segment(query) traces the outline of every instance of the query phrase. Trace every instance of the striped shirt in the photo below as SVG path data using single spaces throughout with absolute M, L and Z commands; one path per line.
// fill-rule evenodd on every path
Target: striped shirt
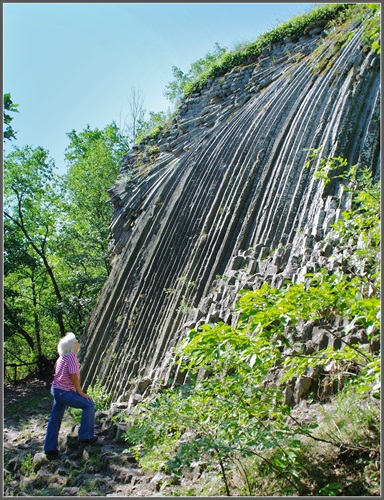
M 52 383 L 52 387 L 68 391 L 77 391 L 71 380 L 70 375 L 75 374 L 80 372 L 80 366 L 76 356 L 74 353 L 68 353 L 59 357 L 55 364 L 55 372 L 54 379 Z

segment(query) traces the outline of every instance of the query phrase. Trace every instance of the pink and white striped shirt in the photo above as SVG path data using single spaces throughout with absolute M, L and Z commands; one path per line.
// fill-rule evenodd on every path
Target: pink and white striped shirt
M 54 379 L 52 383 L 52 387 L 67 391 L 77 391 L 71 380 L 70 376 L 71 374 L 80 373 L 80 366 L 75 353 L 68 353 L 59 357 L 55 364 L 55 372 Z

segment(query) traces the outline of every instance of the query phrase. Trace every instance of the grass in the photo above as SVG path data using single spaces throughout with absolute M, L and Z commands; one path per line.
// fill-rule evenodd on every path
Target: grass
M 332 438 L 347 453 L 370 453 L 380 438 L 380 403 L 377 399 L 371 398 L 365 395 L 360 395 L 351 389 L 349 389 L 338 394 L 330 407 L 325 407 L 321 408 L 322 422 L 318 432 L 319 437 L 326 439 Z
M 21 465 L 21 470 L 24 476 L 30 476 L 33 471 L 33 454 L 31 453 L 27 453 L 22 460 Z
M 195 81 L 188 84 L 185 90 L 185 98 L 194 93 L 201 91 L 209 79 L 219 77 L 230 71 L 235 67 L 249 64 L 255 61 L 261 54 L 264 48 L 283 41 L 288 38 L 296 42 L 300 37 L 308 35 L 311 30 L 316 27 L 325 27 L 332 21 L 338 18 L 342 12 L 350 8 L 349 4 L 331 4 L 327 5 L 322 5 L 305 14 L 299 15 L 269 31 L 261 35 L 254 41 L 241 48 L 241 50 L 234 50 L 226 53 Z

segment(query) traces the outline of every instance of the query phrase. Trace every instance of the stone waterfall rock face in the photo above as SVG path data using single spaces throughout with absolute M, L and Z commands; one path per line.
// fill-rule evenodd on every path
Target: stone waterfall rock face
M 112 271 L 86 328 L 83 341 L 87 349 L 81 354 L 85 387 L 98 381 L 120 402 L 144 392 L 152 380 L 168 383 L 181 378 L 172 362 L 172 348 L 177 345 L 186 329 L 208 321 L 236 322 L 233 311 L 238 291 L 245 287 L 257 287 L 266 280 L 279 287 L 285 279 L 301 280 L 305 273 L 317 266 L 337 266 L 337 251 L 322 242 L 331 225 L 349 203 L 341 185 L 333 181 L 325 187 L 313 177 L 314 167 L 321 157 L 343 156 L 351 164 L 372 168 L 376 179 L 379 175 L 379 124 L 380 60 L 362 40 L 362 24 L 357 23 L 327 32 L 318 30 L 294 43 L 290 41 L 266 48 L 256 61 L 208 82 L 205 89 L 185 100 L 171 124 L 153 144 L 134 148 L 124 160 L 118 180 L 110 192 L 114 210 L 111 247 L 115 255 Z M 322 147 L 319 157 L 306 168 L 310 150 Z M 344 34 L 342 48 L 339 42 Z

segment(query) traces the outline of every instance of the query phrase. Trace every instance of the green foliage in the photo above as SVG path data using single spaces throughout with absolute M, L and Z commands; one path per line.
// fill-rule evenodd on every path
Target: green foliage
M 33 454 L 31 453 L 27 453 L 24 457 L 21 463 L 21 470 L 23 474 L 23 475 L 27 477 L 31 475 L 33 471 Z
M 149 112 L 149 119 L 147 120 L 143 119 L 139 121 L 138 127 L 138 131 L 137 136 L 135 141 L 137 144 L 149 142 L 155 140 L 164 129 L 165 129 L 171 118 L 170 112 Z
M 346 242 L 346 253 L 351 260 L 352 270 L 360 275 L 371 277 L 372 286 L 379 286 L 380 280 L 379 271 L 380 261 L 378 253 L 379 253 L 380 237 L 381 233 L 379 212 L 380 214 L 380 182 L 373 185 L 371 172 L 366 169 L 359 171 L 353 169 L 351 175 L 347 175 L 346 178 L 349 182 L 348 189 L 354 193 L 352 200 L 352 205 L 350 209 L 343 211 L 341 219 L 333 225 L 334 231 L 332 237 L 337 240 L 341 240 Z
M 290 440 L 283 423 L 285 412 L 273 414 L 272 419 L 268 424 L 269 411 L 274 405 L 272 394 L 265 396 L 261 403 L 256 390 L 253 395 L 250 383 L 243 387 L 244 394 L 240 389 L 241 383 L 247 381 L 240 375 L 236 383 L 232 376 L 214 377 L 182 388 L 177 391 L 168 391 L 145 406 L 139 406 L 132 418 L 136 424 L 128 428 L 127 441 L 135 445 L 136 456 L 141 459 L 143 467 L 181 474 L 191 468 L 193 463 L 206 463 L 209 470 L 213 470 L 218 466 L 228 495 L 230 490 L 228 474 L 229 463 L 235 466 L 240 455 L 254 455 L 260 447 L 268 449 L 277 441 L 284 438 L 284 445 L 272 460 L 272 466 L 283 474 L 288 474 L 288 481 L 291 480 L 289 469 L 295 459 L 296 442 Z M 278 420 L 281 424 L 278 432 L 274 432 Z
M 380 182 L 373 184 L 371 170 L 364 168 L 359 170 L 358 165 L 348 166 L 345 159 L 339 157 L 327 158 L 319 158 L 322 148 L 310 149 L 306 166 L 309 169 L 315 161 L 314 178 L 320 180 L 325 186 L 332 180 L 340 180 L 344 183 L 346 192 L 353 193 L 351 208 L 342 212 L 342 218 L 333 224 L 333 232 L 326 238 L 332 242 L 342 241 L 344 245 L 344 256 L 349 259 L 352 271 L 362 276 L 371 276 L 371 282 L 379 281 L 379 260 L 378 255 L 380 240 L 380 219 L 378 215 L 380 211 Z
M 20 361 L 25 363 L 37 361 L 43 365 L 44 357 L 51 357 L 56 350 L 57 340 L 57 332 L 64 332 L 65 328 L 62 307 L 62 296 L 55 267 L 56 263 L 54 255 L 58 245 L 58 229 L 62 215 L 62 183 L 60 178 L 54 175 L 54 164 L 44 149 L 27 147 L 15 149 L 5 157 L 4 166 L 4 242 L 5 340 L 6 363 Z
M 254 41 L 233 51 L 225 51 L 210 64 L 203 68 L 202 72 L 194 75 L 188 74 L 191 78 L 186 79 L 186 76 L 176 67 L 175 82 L 179 83 L 178 89 L 184 91 L 184 97 L 187 97 L 193 93 L 198 92 L 202 89 L 209 79 L 221 76 L 232 70 L 236 66 L 249 64 L 257 59 L 261 54 L 263 48 L 272 44 L 278 43 L 288 37 L 296 40 L 305 35 L 312 29 L 319 26 L 325 26 L 332 20 L 338 17 L 342 11 L 349 8 L 349 4 L 331 4 L 318 6 L 308 13 L 297 16 L 266 33 L 261 35 Z M 168 88 L 168 92 L 167 96 L 171 98 L 173 95 L 170 91 L 172 83 Z M 180 94 L 176 94 L 178 98 Z
M 121 161 L 128 148 L 116 125 L 112 123 L 101 130 L 91 130 L 88 125 L 81 133 L 73 131 L 68 134 L 70 142 L 66 150 L 66 157 L 69 166 L 66 178 L 66 207 L 67 217 L 63 226 L 60 250 L 57 255 L 72 272 L 67 282 L 65 305 L 67 309 L 72 311 L 71 331 L 81 331 L 93 306 L 97 296 L 109 273 L 111 266 L 108 248 L 109 226 L 112 214 L 108 191 L 116 180 Z
M 71 417 L 74 424 L 79 423 L 80 423 L 82 414 L 82 410 L 78 408 L 68 407 L 68 412 Z
M 111 395 L 106 391 L 105 387 L 100 384 L 98 379 L 94 386 L 89 386 L 87 390 L 87 394 L 91 396 L 94 402 L 95 406 L 95 410 L 107 410 L 110 408 L 111 400 Z
M 327 483 L 326 485 L 319 489 L 319 494 L 323 496 L 337 496 L 339 492 L 340 493 L 342 486 L 343 485 L 339 482 L 335 482 L 331 483 Z
M 4 129 L 3 134 L 4 138 L 9 140 L 16 139 L 16 133 L 13 129 L 11 125 L 13 118 L 9 113 L 10 112 L 14 113 L 19 112 L 17 108 L 18 108 L 18 104 L 13 103 L 10 93 L 5 93 L 3 100 L 3 119 Z
M 317 415 L 318 427 L 312 431 L 313 438 L 305 438 L 302 442 L 302 461 L 306 464 L 307 477 L 312 480 L 311 495 L 335 496 L 375 496 L 380 495 L 380 474 L 379 470 L 380 454 L 379 438 L 380 434 L 380 402 L 364 394 L 358 394 L 352 387 L 337 394 L 327 405 L 318 405 L 314 407 Z
M 315 471 L 308 472 L 302 444 L 303 437 L 340 448 L 346 453 L 365 453 L 374 449 L 378 441 L 378 425 L 374 423 L 377 407 L 374 399 L 380 397 L 380 357 L 377 350 L 370 351 L 356 341 L 350 341 L 350 332 L 363 328 L 370 343 L 378 340 L 380 304 L 378 266 L 369 260 L 370 255 L 378 251 L 379 239 L 374 235 L 379 223 L 379 189 L 367 172 L 353 167 L 345 173 L 338 173 L 351 191 L 353 211 L 335 225 L 334 231 L 340 246 L 344 245 L 352 255 L 357 253 L 351 237 L 358 227 L 359 252 L 352 268 L 331 272 L 325 269 L 307 276 L 303 283 L 287 283 L 280 289 L 273 288 L 266 283 L 258 290 L 242 292 L 237 304 L 238 321 L 235 327 L 224 323 L 203 325 L 187 334 L 177 351 L 180 370 L 187 370 L 189 382 L 181 387 L 167 390 L 135 408 L 131 413 L 126 438 L 144 467 L 181 475 L 202 463 L 207 471 L 220 471 L 225 494 L 305 495 L 320 489 L 324 495 L 332 496 L 343 491 L 344 486 L 330 473 L 315 478 Z M 318 423 L 294 427 L 289 422 L 292 409 L 284 404 L 283 386 L 314 368 L 326 370 L 332 363 L 340 382 L 339 388 L 345 387 L 335 403 L 337 411 L 328 414 L 317 432 Z M 307 355 L 300 337 L 300 325 L 308 321 L 315 321 L 334 336 L 334 342 L 327 348 Z M 352 422 L 348 423 L 350 412 L 346 411 L 352 400 L 361 402 L 351 416 Z M 354 271 L 357 261 L 366 263 L 363 272 Z M 234 476 L 241 477 L 241 486 L 234 489 Z M 337 159 L 332 165 L 345 167 L 344 159 Z M 340 432 L 332 432 L 333 421 Z
M 331 179 L 329 175 L 331 171 L 332 172 L 336 170 L 344 170 L 347 166 L 347 160 L 343 158 L 339 157 L 334 157 L 330 158 L 320 158 L 316 164 L 314 172 L 314 178 L 323 182 L 324 186 L 325 186 L 329 183 Z M 322 147 L 317 148 L 309 150 L 308 159 L 306 163 L 306 168 L 310 168 L 312 166 L 312 162 L 316 161 L 321 152 Z
M 121 160 L 128 147 L 114 123 L 101 130 L 92 130 L 88 127 L 80 133 L 73 131 L 69 134 L 70 141 L 66 155 L 69 167 L 67 176 L 60 176 L 55 173 L 55 166 L 47 151 L 42 148 L 15 148 L 4 159 L 4 235 L 5 251 L 4 255 L 5 317 L 5 363 L 19 365 L 17 379 L 27 375 L 30 369 L 35 372 L 36 364 L 40 367 L 40 376 L 44 377 L 45 359 L 55 359 L 58 339 L 68 330 L 81 334 L 98 294 L 108 275 L 110 268 L 110 260 L 108 248 L 109 225 L 112 214 L 107 189 L 111 187 L 116 179 Z M 6 375 L 10 378 L 13 372 L 7 368 Z
M 363 35 L 363 40 L 369 44 L 370 50 L 380 56 L 381 51 L 380 42 L 381 25 L 380 14 L 380 4 L 369 4 L 369 7 L 375 15 L 370 18 L 365 23 Z
M 235 67 L 249 64 L 253 62 L 261 55 L 263 48 L 282 42 L 286 37 L 296 41 L 301 37 L 307 35 L 314 28 L 321 27 L 325 28 L 353 19 L 363 19 L 365 24 L 364 36 L 373 52 L 380 53 L 379 37 L 380 31 L 380 6 L 373 4 L 334 4 L 317 5 L 308 13 L 296 16 L 261 35 L 251 42 L 242 44 L 230 51 L 216 43 L 215 50 L 192 64 L 188 72 L 184 73 L 179 67 L 172 67 L 174 80 L 167 85 L 164 94 L 172 102 L 178 102 L 194 93 L 200 92 L 211 78 L 216 78 L 226 74 Z M 336 48 L 342 44 L 345 40 L 339 40 L 336 44 Z
M 185 296 L 183 296 L 181 300 L 180 304 L 177 310 L 180 314 L 187 314 L 191 311 L 192 307 L 190 303 L 187 301 Z
M 205 56 L 192 63 L 188 72 L 186 74 L 179 68 L 173 65 L 172 70 L 174 80 L 167 85 L 164 94 L 171 102 L 177 102 L 181 100 L 183 96 L 191 93 L 191 89 L 196 81 L 203 75 L 207 73 L 216 65 L 227 49 L 222 47 L 216 42 L 214 50 L 212 52 L 208 52 Z
M 371 451 L 372 441 L 379 442 L 380 430 L 380 403 L 376 400 L 371 398 L 365 394 L 359 394 L 354 387 L 350 387 L 338 394 L 337 394 L 332 404 L 332 412 L 323 407 L 319 408 L 322 423 L 316 431 L 317 436 L 326 439 L 331 437 L 333 442 L 343 450 L 348 450 L 353 452 L 360 451 L 367 452 Z

